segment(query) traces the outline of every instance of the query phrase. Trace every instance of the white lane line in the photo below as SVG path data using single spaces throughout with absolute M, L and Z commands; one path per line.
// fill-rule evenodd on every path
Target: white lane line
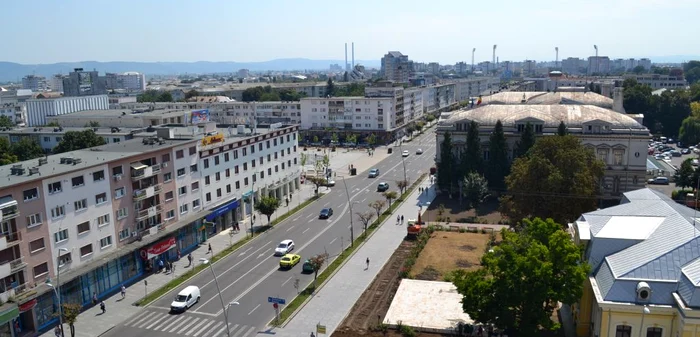
M 185 331 L 192 331 L 190 330 L 186 330 L 194 326 L 200 319 L 201 318 L 197 317 L 185 326 L 183 326 L 180 332 L 181 333 L 185 333 Z M 203 317 L 202 320 L 204 320 Z
M 171 333 L 178 329 L 178 328 L 186 323 L 192 319 L 192 317 L 188 317 L 186 318 L 174 326 L 170 329 L 165 332 L 167 332 Z
M 163 316 L 162 316 L 159 314 L 156 315 L 151 318 L 153 319 L 148 319 L 141 322 L 137 325 L 135 325 L 132 327 L 143 328 L 148 324 L 154 321 L 155 321 L 159 320 L 168 316 L 168 314 L 163 314 Z
M 331 203 L 329 202 L 326 203 L 322 206 L 325 207 L 329 205 Z
M 344 204 L 339 204 L 337 208 L 339 209 L 343 207 Z
M 295 222 L 299 220 L 300 216 L 298 216 L 293 219 L 291 220 Z
M 256 259 L 264 256 L 268 254 L 268 250 L 261 252 L 257 257 Z
M 206 336 L 208 333 L 213 331 L 221 325 L 224 323 L 220 322 L 213 322 L 217 324 L 211 325 L 209 330 L 206 329 L 206 327 L 202 330 L 198 331 L 194 336 L 196 337 L 198 333 L 202 332 L 206 330 L 206 332 L 202 334 L 202 336 Z
M 243 336 L 244 337 L 249 335 L 256 329 L 254 326 L 250 328 Z
M 365 198 L 361 200 L 361 202 L 365 202 L 367 198 Z
M 176 323 L 176 322 L 178 319 L 179 318 L 175 315 L 170 315 L 170 317 L 154 327 L 153 329 L 154 331 L 158 331 L 162 328 L 166 328 L 163 331 L 167 330 L 172 323 Z
M 154 326 L 164 319 L 168 318 L 169 316 L 172 317 L 171 315 L 167 314 L 166 314 L 162 317 L 161 317 L 154 321 L 149 325 L 144 328 L 144 329 L 148 329 L 147 330 Z
M 247 249 L 239 254 L 239 256 L 243 256 L 244 255 L 252 249 L 254 247 L 251 247 Z
M 222 331 L 226 330 L 226 326 L 224 325 L 221 329 L 211 336 L 214 337 L 219 336 L 219 335 Z
M 289 227 L 286 231 L 288 232 L 295 227 L 293 225 Z
M 198 330 L 200 326 L 201 326 L 204 324 L 209 322 L 209 320 L 207 319 L 203 319 L 201 322 L 196 325 L 191 329 L 184 334 L 189 335 Z
M 289 281 L 293 278 L 290 276 L 287 280 L 282 283 L 282 287 L 283 286 Z
M 126 326 L 135 325 L 136 323 L 147 319 L 154 314 L 156 314 L 156 312 L 154 312 L 146 311 L 144 316 L 139 316 L 134 319 L 125 325 Z
M 314 214 L 310 214 L 307 218 L 308 219 L 310 219 L 314 217 Z
M 248 257 L 245 257 L 235 264 L 229 268 L 219 274 L 219 277 L 224 274 L 230 271 L 245 261 Z M 270 245 L 273 241 L 269 241 L 260 248 L 251 254 L 251 256 L 253 255 L 258 251 L 265 248 L 265 247 Z M 205 287 L 213 283 L 214 281 L 213 279 L 202 286 L 201 285 L 200 289 Z M 195 312 L 199 312 L 196 310 L 192 311 Z
M 262 305 L 260 304 L 257 305 L 257 306 L 248 313 L 248 315 L 250 315 L 257 309 Z
M 236 331 L 231 337 L 238 337 L 241 333 L 242 332 L 244 331 L 245 327 L 244 325 L 240 330 Z M 236 328 L 238 325 L 237 323 Z
M 310 228 L 308 228 L 302 232 L 302 234 L 306 233 Z
M 332 245 L 337 239 L 337 237 L 333 239 L 329 244 L 330 245 Z

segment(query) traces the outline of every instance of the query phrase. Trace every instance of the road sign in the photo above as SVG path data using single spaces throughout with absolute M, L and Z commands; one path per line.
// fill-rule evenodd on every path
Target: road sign
M 274 309 L 278 309 L 278 304 L 277 303 L 273 303 L 273 307 Z
M 281 298 L 268 297 L 268 302 L 270 303 L 274 303 L 278 304 L 285 305 L 286 303 L 285 299 Z

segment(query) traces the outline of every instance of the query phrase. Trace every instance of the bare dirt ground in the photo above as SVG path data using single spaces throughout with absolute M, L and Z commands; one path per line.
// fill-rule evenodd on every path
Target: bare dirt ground
M 477 211 L 472 208 L 468 208 L 465 202 L 460 203 L 458 198 L 451 198 L 446 194 L 441 194 L 434 199 L 424 214 L 423 220 L 432 222 L 437 221 L 439 217 L 438 210 L 440 205 L 445 206 L 445 211 L 442 215 L 443 218 L 449 217 L 449 222 L 475 223 L 479 223 L 483 221 L 489 224 L 496 224 L 505 219 L 498 210 L 499 204 L 498 199 L 494 198 L 489 198 L 480 205 Z
M 410 274 L 414 279 L 442 281 L 445 275 L 454 270 L 461 269 L 468 271 L 479 269 L 481 258 L 487 248 L 491 234 L 473 233 L 447 232 L 437 231 L 432 234 L 430 239 L 418 257 L 415 264 L 412 268 Z
M 403 241 L 399 248 L 394 252 L 387 263 L 353 307 L 348 315 L 332 336 L 372 336 L 376 333 L 383 336 L 382 332 L 373 332 L 369 330 L 377 327 L 379 322 L 383 321 L 393 299 L 395 293 L 400 283 L 399 271 L 415 245 L 414 241 Z

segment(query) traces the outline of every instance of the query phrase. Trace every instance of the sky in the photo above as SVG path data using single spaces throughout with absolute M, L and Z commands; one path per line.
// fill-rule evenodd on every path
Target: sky
M 388 51 L 400 51 L 414 61 L 450 64 L 460 61 L 471 62 L 471 50 L 476 47 L 475 62 L 491 60 L 493 44 L 497 46 L 499 60 L 555 60 L 555 47 L 559 47 L 559 58 L 594 56 L 593 44 L 599 47 L 599 55 L 614 58 L 632 58 L 678 55 L 700 55 L 700 45 L 697 41 L 698 27 L 695 23 L 700 12 L 700 0 L 500 0 L 486 1 L 464 0 L 353 0 L 349 1 L 267 0 L 4 0 L 0 6 L 5 30 L 0 47 L 0 60 L 25 64 L 83 61 L 226 61 L 249 62 L 286 58 L 344 59 L 344 43 L 355 42 L 355 60 L 378 60 Z

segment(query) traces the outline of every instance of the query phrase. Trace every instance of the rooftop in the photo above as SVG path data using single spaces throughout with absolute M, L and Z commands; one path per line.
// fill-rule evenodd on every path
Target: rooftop
M 605 108 L 612 109 L 613 105 L 613 99 L 593 92 L 573 92 L 570 91 L 566 92 L 502 92 L 487 96 L 482 97 L 482 105 L 494 104 L 511 105 L 542 105 L 565 104 L 593 105 Z
M 54 117 L 66 118 L 70 119 L 99 118 L 122 117 L 120 116 L 136 118 L 159 116 L 168 117 L 181 116 L 185 113 L 191 111 L 184 109 L 155 109 L 157 110 L 138 112 L 131 109 L 108 109 L 104 110 L 88 110 L 80 111 L 64 115 L 56 116 Z
M 32 127 L 18 128 L 16 127 L 11 130 L 5 131 L 0 130 L 0 133 L 5 134 L 46 134 L 50 133 L 63 134 L 67 132 L 76 131 L 93 130 L 98 129 L 94 132 L 99 135 L 111 134 L 112 135 L 126 135 L 131 134 L 132 130 L 138 130 L 134 128 L 119 128 L 118 132 L 115 128 L 100 127 L 96 128 L 86 127 L 63 127 L 59 128 L 55 127 Z

